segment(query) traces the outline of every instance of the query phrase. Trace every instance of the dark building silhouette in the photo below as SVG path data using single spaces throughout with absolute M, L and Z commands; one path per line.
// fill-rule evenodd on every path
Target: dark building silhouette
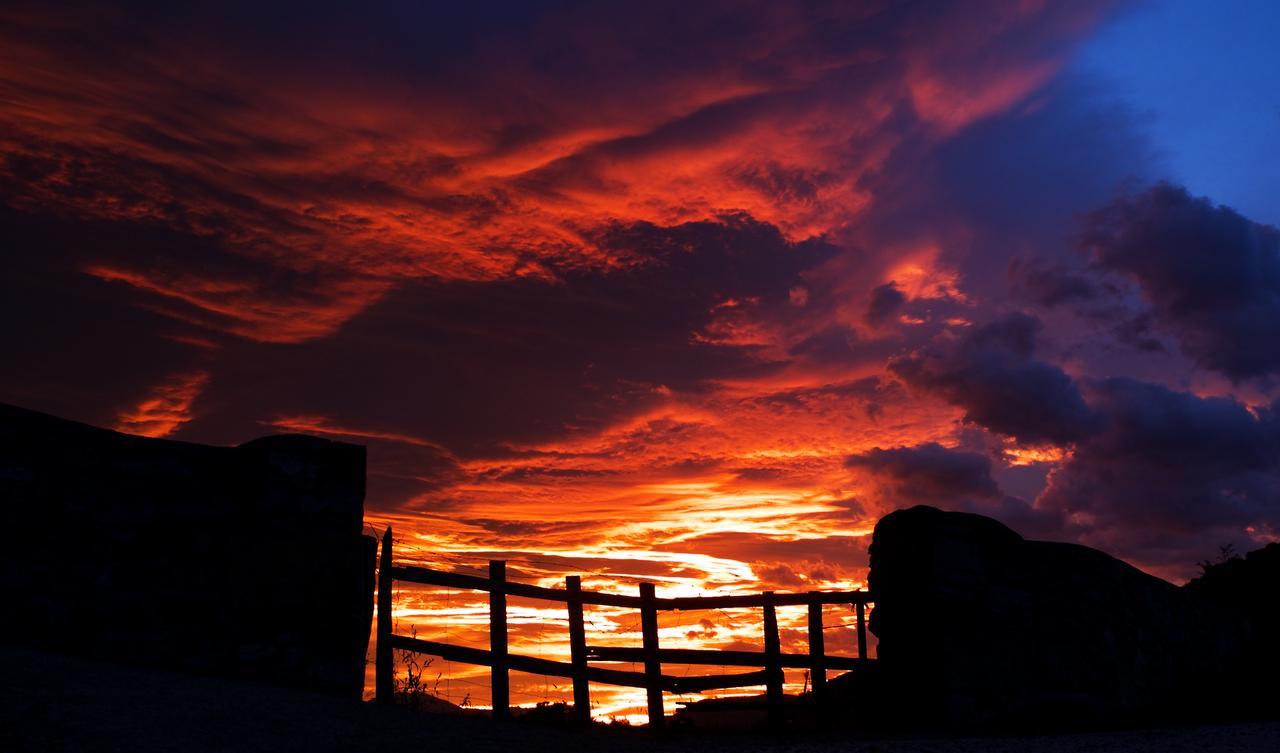
M 362 535 L 365 464 L 364 447 L 298 435 L 270 436 L 235 447 L 216 447 L 127 435 L 0 404 L 0 507 L 6 541 L 0 561 L 0 588 L 4 601 L 0 640 L 126 662 L 226 676 L 356 697 L 361 693 L 372 606 L 374 539 Z

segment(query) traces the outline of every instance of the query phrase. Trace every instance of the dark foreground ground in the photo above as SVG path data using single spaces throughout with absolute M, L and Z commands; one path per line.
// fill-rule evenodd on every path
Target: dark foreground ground
M 1071 753 L 1280 751 L 1280 722 L 1035 737 L 899 738 L 861 738 L 808 735 L 780 737 L 738 735 L 683 737 L 656 741 L 640 730 L 561 731 L 517 723 L 494 724 L 485 719 L 423 715 L 396 708 L 382 708 L 293 691 L 258 687 L 220 680 L 142 670 L 0 646 L 0 752 L 21 753 L 40 751 L 173 751 L 195 753 L 210 751 L 352 751 L 356 753 L 434 751 L 525 753 L 681 752 L 832 751 L 855 753 L 948 753 L 991 752 Z

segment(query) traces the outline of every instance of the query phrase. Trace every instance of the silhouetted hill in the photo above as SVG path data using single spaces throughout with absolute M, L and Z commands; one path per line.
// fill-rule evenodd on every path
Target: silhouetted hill
M 1202 575 L 1191 580 L 1185 587 L 1222 606 L 1238 610 L 1259 626 L 1280 628 L 1280 600 L 1267 596 L 1275 594 L 1280 585 L 1280 543 L 1271 543 L 1260 549 L 1249 552 L 1243 556 L 1228 557 L 1218 563 L 1204 563 Z M 1274 636 L 1280 632 L 1268 631 Z
M 1230 557 L 1216 563 L 1205 563 L 1202 575 L 1189 582 L 1184 588 L 1204 598 L 1223 610 L 1241 615 L 1252 628 L 1245 649 L 1247 658 L 1232 678 L 1230 687 L 1216 689 L 1218 694 L 1225 692 L 1239 699 L 1238 703 L 1259 713 L 1280 709 L 1280 620 L 1280 543 L 1273 543 L 1240 557 Z

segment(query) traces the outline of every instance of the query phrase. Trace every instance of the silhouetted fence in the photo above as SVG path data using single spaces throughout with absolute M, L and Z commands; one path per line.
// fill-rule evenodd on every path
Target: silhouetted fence
M 378 583 L 378 611 L 375 690 L 378 702 L 390 703 L 394 690 L 394 649 L 400 649 L 438 656 L 446 660 L 490 667 L 493 715 L 498 718 L 509 716 L 509 670 L 569 678 L 573 680 L 574 716 L 583 722 L 590 721 L 589 681 L 646 689 L 649 723 L 657 728 L 664 722 L 662 692 L 683 693 L 765 685 L 770 718 L 778 722 L 782 715 L 784 668 L 809 669 L 815 701 L 826 700 L 826 670 L 854 670 L 868 663 L 865 609 L 870 600 L 866 591 L 777 594 L 771 592 L 737 596 L 657 598 L 653 583 L 640 583 L 638 596 L 583 591 L 579 576 L 566 576 L 564 590 L 507 582 L 504 561 L 490 561 L 488 578 L 393 564 L 391 527 L 383 537 Z M 478 649 L 394 634 L 392 628 L 392 582 L 397 580 L 433 586 L 489 592 L 490 611 L 490 650 Z M 659 648 L 657 615 L 660 611 L 740 608 L 761 607 L 764 621 L 764 652 L 749 651 Z M 508 653 L 506 599 L 508 595 L 565 603 L 568 611 L 571 661 L 567 663 Z M 642 648 L 587 646 L 582 608 L 585 604 L 640 609 Z M 849 604 L 855 607 L 858 657 L 829 656 L 825 653 L 821 607 L 828 604 Z M 781 653 L 775 606 L 808 605 L 808 654 Z M 763 668 L 758 671 L 716 676 L 674 676 L 661 674 L 662 663 Z M 643 662 L 643 673 L 591 666 L 590 662 Z

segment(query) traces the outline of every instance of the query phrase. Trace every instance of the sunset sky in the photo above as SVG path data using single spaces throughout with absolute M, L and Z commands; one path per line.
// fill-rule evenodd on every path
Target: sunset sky
M 1089 544 L 1179 583 L 1227 543 L 1243 551 L 1280 538 L 1280 60 L 1274 41 L 1280 10 L 1274 2 L 776 2 L 253 4 L 235 11 L 214 3 L 67 8 L 8 2 L 0 13 L 0 218 L 3 235 L 0 400 L 136 434 L 229 445 L 274 432 L 307 432 L 368 446 L 368 522 L 395 525 L 405 556 L 456 568 L 503 556 L 534 578 L 578 571 L 617 584 L 652 578 L 666 594 L 857 587 L 866 576 L 868 532 L 885 511 L 920 503 L 989 514 L 1028 536 Z

